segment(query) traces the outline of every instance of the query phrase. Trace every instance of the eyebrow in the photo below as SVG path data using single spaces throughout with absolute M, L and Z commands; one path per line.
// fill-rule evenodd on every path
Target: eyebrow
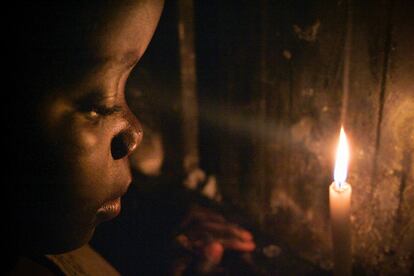
M 87 93 L 88 94 L 83 95 L 76 99 L 76 105 L 80 108 L 86 108 L 90 106 L 92 104 L 100 104 L 104 101 L 110 98 L 112 98 L 115 96 L 111 95 L 104 95 L 101 91 L 97 90 L 93 90 Z

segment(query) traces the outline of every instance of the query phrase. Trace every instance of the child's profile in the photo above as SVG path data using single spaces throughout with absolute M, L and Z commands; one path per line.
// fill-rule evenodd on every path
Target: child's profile
M 21 16 L 16 20 L 16 50 L 20 61 L 15 73 L 18 80 L 12 100 L 13 109 L 18 109 L 10 139 L 15 149 L 12 163 L 18 164 L 21 172 L 14 176 L 10 188 L 10 201 L 13 207 L 8 227 L 8 238 L 12 241 L 8 247 L 16 255 L 34 255 L 66 252 L 80 247 L 88 242 L 92 236 L 95 228 L 101 222 L 112 218 L 120 212 L 120 198 L 126 191 L 131 180 L 128 157 L 141 141 L 142 133 L 138 120 L 129 109 L 124 96 L 124 86 L 130 72 L 143 54 L 154 32 L 161 13 L 163 4 L 161 0 L 111 1 L 93 1 L 70 1 L 23 3 L 15 4 L 15 12 Z

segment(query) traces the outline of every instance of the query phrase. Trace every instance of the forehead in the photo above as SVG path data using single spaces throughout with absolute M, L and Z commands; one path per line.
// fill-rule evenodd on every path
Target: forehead
M 107 15 L 91 35 L 87 44 L 95 57 L 102 60 L 109 60 L 132 66 L 142 56 L 155 30 L 161 12 L 162 6 L 161 1 L 132 1 L 119 6 L 117 10 Z
M 19 63 L 27 66 L 20 66 L 16 69 L 26 85 L 31 88 L 36 88 L 37 94 L 67 84 L 77 82 L 93 69 L 103 64 L 114 63 L 130 67 L 141 57 L 146 48 L 157 25 L 163 4 L 163 0 L 80 0 L 76 2 L 64 0 L 45 3 L 29 2 L 25 5 L 16 7 L 15 12 L 21 14 L 21 20 L 16 22 L 16 49 L 20 49 L 15 55 Z

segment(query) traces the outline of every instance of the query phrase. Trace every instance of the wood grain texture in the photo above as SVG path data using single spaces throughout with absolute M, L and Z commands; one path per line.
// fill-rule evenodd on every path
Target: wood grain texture
M 182 123 L 183 149 L 184 153 L 183 160 L 183 167 L 185 172 L 189 173 L 193 170 L 199 167 L 198 136 L 198 116 L 199 116 L 196 86 L 197 79 L 196 78 L 195 52 L 194 47 L 194 15 L 193 0 L 180 0 L 178 4 L 179 10 L 178 32 L 179 42 L 180 67 L 181 87 L 181 103 Z
M 215 41 L 214 50 L 199 46 L 198 53 L 201 64 L 211 52 L 215 61 L 208 60 L 218 70 L 205 82 L 200 82 L 202 119 L 208 126 L 201 134 L 211 136 L 202 152 L 205 165 L 213 163 L 226 199 L 244 209 L 264 232 L 282 244 L 286 244 L 300 256 L 325 269 L 332 269 L 328 197 L 328 187 L 332 180 L 335 147 L 339 133 L 343 100 L 343 79 L 344 49 L 347 21 L 347 1 L 283 1 L 262 0 L 253 2 L 246 1 L 214 2 L 215 8 L 208 16 L 215 16 L 214 33 L 198 33 L 198 41 Z M 409 0 L 353 1 L 353 25 L 349 66 L 349 91 L 345 126 L 351 145 L 351 161 L 348 181 L 353 186 L 352 209 L 353 257 L 355 271 L 366 274 L 409 275 L 413 269 L 414 235 L 414 67 L 414 24 L 413 20 L 414 6 Z M 205 26 L 203 12 L 199 9 L 198 16 Z M 211 129 L 220 134 L 220 139 L 214 138 Z M 217 109 L 211 110 L 211 101 Z

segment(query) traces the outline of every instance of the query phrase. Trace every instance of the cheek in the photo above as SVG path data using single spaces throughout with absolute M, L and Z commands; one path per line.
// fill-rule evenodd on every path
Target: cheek
M 105 200 L 115 187 L 113 187 L 117 177 L 122 172 L 122 168 L 113 160 L 111 153 L 111 142 L 118 128 L 122 128 L 122 123 L 113 121 L 91 125 L 82 121 L 75 120 L 67 133 L 62 136 L 65 145 L 62 149 L 63 157 L 65 159 L 63 171 L 66 172 L 67 184 L 75 204 L 79 205 L 83 205 L 87 204 L 94 207 L 99 206 Z

